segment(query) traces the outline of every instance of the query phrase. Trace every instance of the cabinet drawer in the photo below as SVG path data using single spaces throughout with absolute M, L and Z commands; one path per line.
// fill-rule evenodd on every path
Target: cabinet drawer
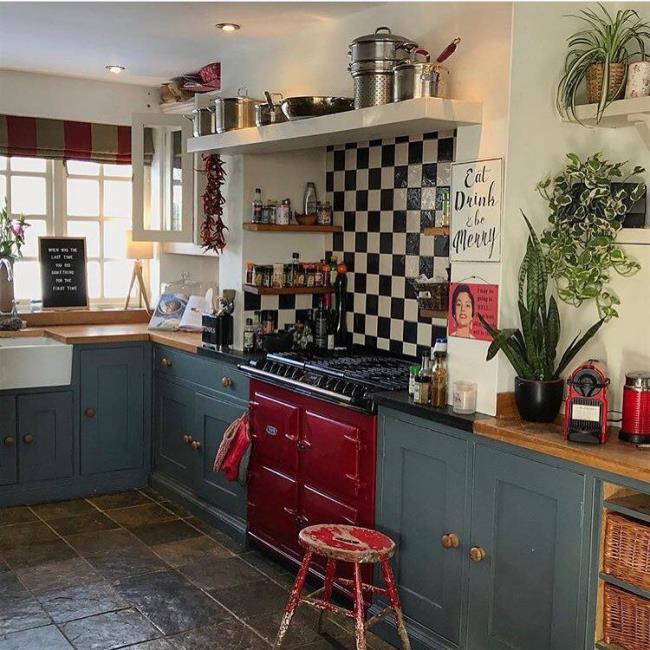
M 248 378 L 236 369 L 236 365 L 214 359 L 208 359 L 195 354 L 173 349 L 168 347 L 156 346 L 154 350 L 154 371 L 162 376 L 190 381 L 212 390 L 247 401 L 248 401 Z

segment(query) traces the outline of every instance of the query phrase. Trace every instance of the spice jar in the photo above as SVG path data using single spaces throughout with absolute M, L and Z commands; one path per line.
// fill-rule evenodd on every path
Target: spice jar
M 327 200 L 323 203 L 319 203 L 317 210 L 317 224 L 319 225 L 328 226 L 332 224 L 332 209 L 331 205 Z
M 255 283 L 255 266 L 253 262 L 246 262 L 246 284 L 251 285 Z
M 284 265 L 283 263 L 273 263 L 273 269 L 272 286 L 275 288 L 283 288 L 285 280 Z
M 264 286 L 264 265 L 255 265 L 254 270 L 254 284 L 259 287 Z
M 291 218 L 291 200 L 287 198 L 282 201 L 281 205 L 277 208 L 276 213 L 276 224 L 281 225 L 289 225 Z

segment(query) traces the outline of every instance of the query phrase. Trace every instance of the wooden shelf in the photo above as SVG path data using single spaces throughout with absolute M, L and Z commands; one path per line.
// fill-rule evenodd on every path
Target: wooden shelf
M 227 154 L 252 153 L 265 153 L 296 150 L 415 134 L 454 129 L 458 127 L 482 124 L 482 103 L 429 97 L 421 98 L 318 117 L 258 127 L 254 127 L 187 139 L 187 149 L 190 154 L 209 151 Z
M 423 229 L 422 234 L 426 236 L 449 236 L 450 232 L 449 226 L 443 226 L 439 227 L 429 227 Z
M 316 294 L 320 294 L 333 293 L 335 287 L 286 287 L 282 288 L 266 287 L 260 287 L 253 285 L 244 284 L 243 288 L 245 292 L 257 295 L 293 295 Z
M 650 524 L 650 495 L 639 493 L 637 494 L 606 499 L 603 502 L 603 506 L 608 509 L 627 516 L 632 517 Z
M 256 232 L 290 232 L 313 233 L 328 233 L 341 232 L 343 227 L 333 225 L 329 226 L 319 225 L 304 226 L 299 224 L 280 225 L 276 224 L 244 223 L 243 226 L 244 230 Z
M 447 311 L 440 311 L 434 310 L 420 309 L 420 315 L 425 318 L 447 319 L 448 314 Z

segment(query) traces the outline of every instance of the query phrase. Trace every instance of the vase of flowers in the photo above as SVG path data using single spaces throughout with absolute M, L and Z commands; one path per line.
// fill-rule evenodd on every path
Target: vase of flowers
M 21 249 L 25 242 L 25 231 L 28 226 L 23 217 L 11 218 L 6 205 L 0 212 L 0 313 L 9 313 L 13 310 L 14 297 L 14 275 L 13 270 L 15 258 L 22 256 Z

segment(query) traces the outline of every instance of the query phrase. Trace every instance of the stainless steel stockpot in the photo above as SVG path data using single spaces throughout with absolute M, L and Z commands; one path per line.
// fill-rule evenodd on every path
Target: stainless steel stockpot
M 239 88 L 237 97 L 227 98 L 218 98 L 214 99 L 215 115 L 215 132 L 220 133 L 255 126 L 255 106 L 265 100 L 251 98 L 241 94 L 245 89 Z
M 416 50 L 415 54 L 422 54 L 426 59 L 420 62 L 414 61 L 403 62 L 394 67 L 393 91 L 393 102 L 423 97 L 438 97 L 440 75 L 439 64 L 430 62 L 427 50 Z
M 417 48 L 417 44 L 408 38 L 392 34 L 390 28 L 382 26 L 377 28 L 373 34 L 361 36 L 353 40 L 349 47 L 349 53 L 352 63 L 363 61 L 381 60 L 400 61 L 408 58 L 410 53 L 413 49 Z
M 196 137 L 212 134 L 215 132 L 214 116 L 214 107 L 207 107 L 203 108 L 196 108 L 192 110 L 192 117 L 186 116 L 192 121 L 193 127 L 193 136 Z

